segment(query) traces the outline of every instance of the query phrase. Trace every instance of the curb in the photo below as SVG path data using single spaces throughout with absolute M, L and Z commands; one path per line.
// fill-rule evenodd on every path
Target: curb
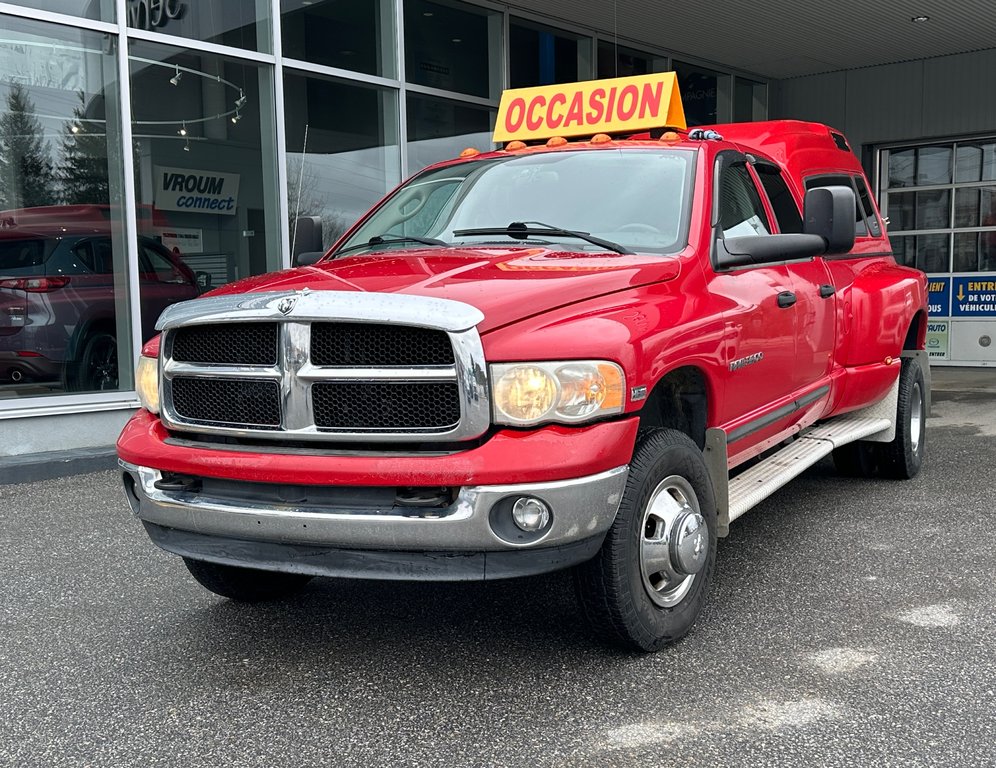
M 0 485 L 11 485 L 71 476 L 93 472 L 110 470 L 117 467 L 117 458 L 114 448 L 55 451 L 0 458 Z

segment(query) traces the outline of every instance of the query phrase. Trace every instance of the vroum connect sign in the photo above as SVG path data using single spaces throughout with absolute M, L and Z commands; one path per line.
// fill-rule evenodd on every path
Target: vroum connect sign
M 157 166 L 154 170 L 156 179 L 155 202 L 156 209 L 228 215 L 235 215 L 238 203 L 239 174 L 231 174 L 209 171 L 173 168 Z
M 637 132 L 654 128 L 686 128 L 686 123 L 674 72 L 509 90 L 503 91 L 493 138 L 495 142 L 549 138 L 555 136 L 569 137 L 626 131 Z

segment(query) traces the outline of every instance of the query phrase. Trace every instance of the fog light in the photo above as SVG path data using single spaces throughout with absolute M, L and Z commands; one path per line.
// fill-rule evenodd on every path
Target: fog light
M 531 497 L 522 497 L 515 502 L 512 509 L 512 516 L 515 523 L 521 530 L 528 532 L 536 532 L 545 528 L 550 523 L 551 515 L 549 507 L 539 499 Z

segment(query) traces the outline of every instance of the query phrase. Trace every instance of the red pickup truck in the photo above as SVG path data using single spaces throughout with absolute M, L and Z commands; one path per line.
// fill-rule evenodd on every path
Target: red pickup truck
M 194 577 L 209 590 L 236 600 L 272 599 L 298 589 L 314 575 L 390 579 L 497 579 L 574 567 L 582 606 L 597 634 L 625 647 L 649 652 L 685 635 L 701 610 L 713 571 L 717 537 L 729 535 L 729 523 L 827 454 L 846 474 L 913 478 L 923 460 L 930 379 L 924 350 L 928 298 L 924 274 L 898 265 L 859 164 L 841 134 L 823 125 L 789 120 L 614 135 L 599 134 L 511 144 L 430 167 L 403 184 L 366 215 L 317 263 L 238 282 L 166 310 L 139 363 L 138 390 L 144 406 L 126 425 L 118 444 L 126 497 L 156 545 L 182 556 Z

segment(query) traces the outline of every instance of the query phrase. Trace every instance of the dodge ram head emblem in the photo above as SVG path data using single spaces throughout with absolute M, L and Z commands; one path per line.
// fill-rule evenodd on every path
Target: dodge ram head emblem
M 287 315 L 292 311 L 297 302 L 298 296 L 296 295 L 292 295 L 281 298 L 277 305 L 277 308 L 282 314 Z

